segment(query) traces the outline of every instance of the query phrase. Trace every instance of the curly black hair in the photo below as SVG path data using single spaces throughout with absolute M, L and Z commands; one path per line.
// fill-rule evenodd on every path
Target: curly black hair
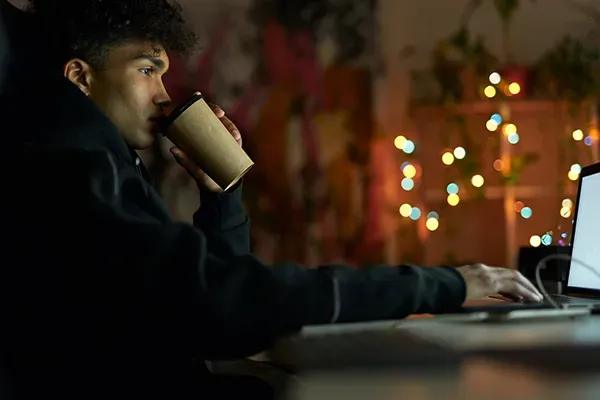
M 187 26 L 182 16 L 182 7 L 175 0 L 29 0 L 28 10 L 40 33 L 47 51 L 55 61 L 63 62 L 73 57 L 78 57 L 97 68 L 102 68 L 110 49 L 132 41 L 142 41 L 163 47 L 167 51 L 185 55 L 192 51 L 198 39 L 196 34 Z

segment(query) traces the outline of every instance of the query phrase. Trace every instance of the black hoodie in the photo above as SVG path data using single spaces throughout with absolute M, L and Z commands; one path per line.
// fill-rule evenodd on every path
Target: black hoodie
M 103 113 L 66 78 L 36 72 L 44 63 L 31 66 L 18 82 L 18 89 L 1 95 L 6 158 L 2 159 L 5 211 L 1 225 L 8 234 L 2 245 L 2 313 L 8 365 L 15 381 L 29 386 L 43 383 L 45 390 L 83 389 L 88 396 L 102 389 L 108 393 L 122 385 L 134 391 L 142 387 L 178 387 L 201 377 L 204 365 L 198 360 L 246 357 L 268 348 L 277 338 L 299 330 L 303 325 L 399 318 L 415 313 L 439 313 L 457 310 L 465 299 L 465 284 L 457 270 L 447 267 L 380 266 L 359 270 L 343 266 L 326 266 L 310 270 L 296 264 L 265 265 L 250 253 L 248 220 L 241 205 L 242 187 L 221 195 L 203 193 L 203 205 L 195 216 L 194 226 L 172 222 L 161 199 L 145 176 L 139 162 Z

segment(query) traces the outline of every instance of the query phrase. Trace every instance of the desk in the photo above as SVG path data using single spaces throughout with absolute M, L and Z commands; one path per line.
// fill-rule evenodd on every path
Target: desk
M 363 324 L 334 325 L 305 328 L 301 335 L 317 335 L 326 330 L 351 330 L 393 328 L 417 334 L 422 337 L 445 343 L 465 356 L 459 366 L 407 372 L 406 366 L 400 371 L 324 371 L 299 373 L 299 382 L 291 387 L 289 398 L 294 400 L 343 399 L 504 399 L 600 399 L 600 317 L 594 316 L 570 320 L 526 321 L 506 323 L 458 322 L 455 316 L 442 316 L 433 318 L 378 322 Z
M 394 327 L 401 330 L 411 332 L 423 337 L 447 344 L 461 351 L 470 352 L 476 352 L 480 350 L 496 350 L 520 348 L 538 348 L 567 345 L 572 346 L 600 346 L 600 316 L 594 316 L 571 319 L 541 320 L 537 321 L 531 320 L 517 321 L 505 323 L 467 322 L 457 321 L 450 317 L 441 316 L 433 319 L 416 319 L 397 322 Z
M 491 361 L 484 358 L 474 358 L 466 359 L 459 371 L 450 371 L 412 374 L 388 372 L 368 373 L 370 372 L 337 373 L 333 372 L 301 375 L 297 384 L 290 388 L 288 398 L 292 400 L 324 400 L 339 399 L 350 400 L 359 399 L 378 400 L 395 399 L 418 400 L 461 399 L 459 400 L 530 399 L 551 400 L 555 399 L 576 400 L 596 400 L 600 398 L 600 375 L 556 375 L 539 372 L 533 369 Z

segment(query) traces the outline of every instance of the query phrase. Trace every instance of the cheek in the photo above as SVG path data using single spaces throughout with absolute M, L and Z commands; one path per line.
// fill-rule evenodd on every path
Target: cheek
M 153 115 L 150 80 L 136 71 L 133 73 L 126 73 L 108 77 L 99 88 L 97 95 L 98 100 L 96 102 L 112 121 L 122 129 L 128 131 L 137 129 L 140 120 L 149 118 Z
M 131 108 L 139 110 L 147 113 L 150 107 L 152 107 L 152 89 L 151 80 L 142 76 L 142 77 L 131 81 L 130 83 L 126 88 L 124 94 Z
M 123 108 L 126 107 L 128 102 L 129 90 L 122 77 L 109 75 L 104 77 L 98 83 L 95 87 L 93 87 L 91 98 L 112 118 L 123 119 L 119 116 L 124 112 Z
M 136 84 L 129 84 L 129 85 L 122 87 L 117 96 L 112 107 L 114 112 L 118 113 L 120 121 L 127 121 L 135 124 L 141 117 L 146 118 L 150 117 L 148 110 L 147 97 L 147 90 L 145 90 L 144 85 Z

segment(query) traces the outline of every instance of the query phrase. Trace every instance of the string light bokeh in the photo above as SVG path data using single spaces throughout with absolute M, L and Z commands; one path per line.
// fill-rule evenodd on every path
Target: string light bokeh
M 559 208 L 559 213 L 561 222 L 558 227 L 558 240 L 554 239 L 555 231 L 548 231 L 542 234 L 534 234 L 530 237 L 529 244 L 534 247 L 554 245 L 565 246 L 569 244 L 569 233 L 563 232 L 566 220 L 571 226 L 574 203 L 571 198 L 563 198 Z M 511 145 L 518 145 L 521 140 L 521 134 L 516 124 L 510 120 L 510 114 L 509 103 L 505 102 L 505 107 L 498 107 L 497 111 L 493 113 L 485 123 L 486 130 L 500 135 L 500 139 Z M 491 72 L 488 78 L 488 83 L 482 87 L 482 94 L 485 99 L 494 100 L 501 96 L 508 98 L 519 95 L 522 90 L 521 83 L 503 79 L 499 72 Z M 465 146 L 460 145 L 454 148 L 447 148 L 441 152 L 439 161 L 447 168 L 456 167 L 458 163 L 467 158 L 469 149 Z M 408 162 L 403 162 L 401 169 L 404 176 L 400 186 L 406 191 L 412 191 L 415 186 L 415 179 L 419 173 L 418 165 Z M 446 188 L 446 201 L 450 207 L 458 207 L 461 202 L 461 188 L 458 182 L 448 182 Z M 406 203 L 399 208 L 399 212 L 402 217 L 417 221 L 422 219 L 423 213 L 419 208 Z M 413 154 L 416 149 L 415 143 L 403 136 L 397 136 L 394 140 L 395 147 L 407 155 Z M 577 142 L 582 142 L 586 146 L 591 147 L 598 139 L 591 133 L 586 134 L 583 129 L 575 129 L 572 133 L 572 139 Z M 524 220 L 531 220 L 534 215 L 534 210 L 522 201 L 518 199 L 514 205 L 514 210 Z M 424 219 L 426 228 L 430 231 L 436 231 L 440 226 L 440 215 L 434 211 L 430 211 Z M 581 164 L 573 164 L 566 173 L 566 178 L 572 182 L 578 181 L 581 170 Z M 501 157 L 493 161 L 493 169 L 506 178 L 510 172 Z M 474 173 L 470 179 L 470 184 L 475 188 L 480 189 L 484 187 L 486 180 L 482 173 Z
M 574 222 L 572 218 L 575 205 L 573 199 L 566 197 L 561 201 L 559 209 L 560 222 L 557 227 L 558 238 L 555 238 L 555 231 L 548 231 L 542 235 L 532 235 L 530 239 L 530 245 L 534 247 L 547 246 L 556 245 L 562 247 L 571 245 L 570 235 L 572 228 Z M 576 142 L 580 142 L 583 140 L 584 145 L 590 147 L 594 144 L 594 139 L 591 133 L 587 137 L 581 129 L 577 129 L 572 132 L 572 139 Z M 568 180 L 575 184 L 579 179 L 582 168 L 580 164 L 576 163 L 571 165 L 566 175 Z

